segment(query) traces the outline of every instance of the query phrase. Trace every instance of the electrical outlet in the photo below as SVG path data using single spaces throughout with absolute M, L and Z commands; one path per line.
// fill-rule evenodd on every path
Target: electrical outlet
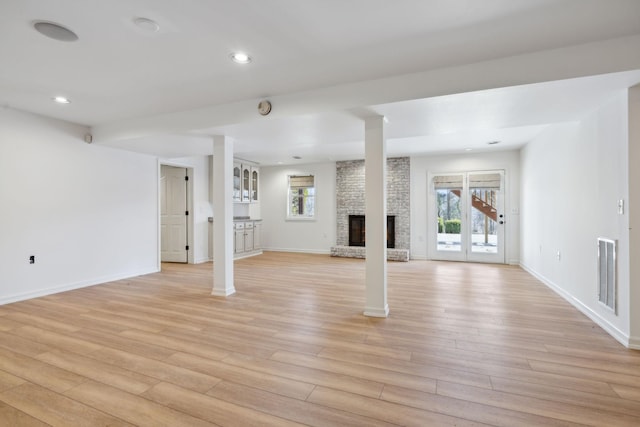
M 35 262 L 35 256 L 33 255 L 32 254 L 29 258 L 29 264 L 34 264 Z

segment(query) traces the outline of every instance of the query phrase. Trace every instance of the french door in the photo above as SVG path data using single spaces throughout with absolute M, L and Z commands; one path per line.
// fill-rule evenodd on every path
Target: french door
M 429 252 L 429 259 L 499 263 L 505 263 L 504 238 L 504 170 L 484 171 L 441 174 L 430 174 L 429 179 Z

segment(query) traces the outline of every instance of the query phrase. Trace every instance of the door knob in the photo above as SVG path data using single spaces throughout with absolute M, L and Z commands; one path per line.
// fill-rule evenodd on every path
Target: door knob
M 504 224 L 504 221 L 502 220 L 498 222 L 500 223 L 498 224 Z

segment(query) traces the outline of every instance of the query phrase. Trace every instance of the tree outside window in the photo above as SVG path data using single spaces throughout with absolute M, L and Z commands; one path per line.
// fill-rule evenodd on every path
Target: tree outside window
M 289 178 L 288 203 L 288 218 L 313 218 L 315 214 L 315 181 L 313 175 L 291 175 Z

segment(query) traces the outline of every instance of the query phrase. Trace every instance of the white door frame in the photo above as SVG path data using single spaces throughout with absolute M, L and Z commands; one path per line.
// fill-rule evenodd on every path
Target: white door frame
M 193 166 L 168 160 L 158 159 L 157 172 L 157 222 L 158 226 L 157 233 L 157 270 L 161 271 L 161 186 L 160 182 L 161 178 L 161 166 L 163 165 L 182 168 L 186 169 L 188 178 L 187 185 L 187 203 L 189 214 L 187 217 L 187 238 L 189 249 L 187 252 L 187 264 L 195 264 L 194 225 L 195 227 L 194 216 L 194 206 L 193 201 L 194 197 L 193 190 L 193 181 L 194 173 Z
M 501 192 L 500 190 L 502 212 L 498 213 L 504 215 L 507 205 L 506 194 L 508 194 L 506 190 L 506 169 L 489 169 L 487 170 L 470 170 L 451 172 L 428 172 L 427 179 L 427 259 L 432 260 L 441 260 L 498 263 L 505 264 L 507 255 L 506 244 L 507 239 L 505 226 L 501 223 L 500 250 L 500 255 L 471 254 L 469 240 L 472 238 L 469 230 L 470 224 L 469 216 L 470 218 L 471 203 L 468 199 L 468 178 L 469 174 L 480 173 L 501 172 Z M 435 194 L 433 186 L 433 177 L 442 175 L 463 175 L 463 186 L 460 199 L 461 205 L 461 213 L 464 220 L 461 225 L 461 251 L 448 253 L 447 256 L 442 256 L 443 252 L 437 250 L 437 213 L 435 207 Z

